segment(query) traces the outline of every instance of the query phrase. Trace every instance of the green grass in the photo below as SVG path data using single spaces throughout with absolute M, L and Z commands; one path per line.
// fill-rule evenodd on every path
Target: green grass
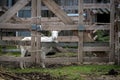
M 23 73 L 38 72 L 45 73 L 49 73 L 53 76 L 57 77 L 62 76 L 66 76 L 66 79 L 69 80 L 82 80 L 82 79 L 81 75 L 84 74 L 84 75 L 97 74 L 95 75 L 105 74 L 111 69 L 113 69 L 120 70 L 120 67 L 119 66 L 111 65 L 82 65 L 80 66 L 68 66 L 56 68 L 48 68 L 44 69 L 40 68 L 29 68 L 21 70 L 22 69 L 9 69 L 9 71 L 13 72 L 17 73 L 15 72 L 19 73 Z
M 1 50 L 2 48 L 0 45 L 0 56 L 4 56 L 2 55 L 9 56 L 13 56 L 17 57 L 21 55 L 21 53 L 19 52 L 4 52 L 4 54 Z M 16 46 L 6 46 L 6 49 L 17 49 Z
M 0 56 L 13 56 L 18 57 L 22 54 L 18 52 L 12 52 L 14 53 L 10 52 L 5 52 L 7 53 L 0 52 Z

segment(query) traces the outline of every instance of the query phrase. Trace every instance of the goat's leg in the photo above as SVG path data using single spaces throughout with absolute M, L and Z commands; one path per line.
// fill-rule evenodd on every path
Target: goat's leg
M 46 68 L 45 67 L 44 59 L 41 63 L 42 67 L 42 68 Z
M 41 64 L 42 68 L 45 68 L 45 60 L 46 54 L 44 50 L 42 50 L 41 53 Z
M 41 49 L 41 64 L 42 68 L 45 68 L 45 62 L 46 54 L 54 48 L 50 47 L 50 48 L 43 47 Z
M 20 61 L 20 68 L 23 69 L 24 69 L 23 64 L 24 63 Z
M 23 69 L 25 68 L 25 62 L 24 61 L 20 61 L 20 68 Z M 25 57 L 26 51 L 27 50 L 22 49 L 21 52 L 21 57 Z

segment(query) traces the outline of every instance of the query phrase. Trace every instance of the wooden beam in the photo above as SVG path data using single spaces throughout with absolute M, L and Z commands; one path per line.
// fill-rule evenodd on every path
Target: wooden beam
M 57 58 L 47 58 L 45 59 L 45 63 L 52 64 L 64 64 L 68 63 L 66 64 L 71 63 L 77 63 L 77 57 L 71 57 L 73 58 L 69 57 L 65 58 L 67 57 L 59 57 Z M 108 57 L 85 57 L 83 58 L 84 62 L 93 62 L 91 63 L 100 62 L 108 62 Z
M 104 43 L 100 44 L 93 44 L 95 43 L 91 44 L 85 43 L 87 45 L 84 45 L 83 50 L 84 51 L 110 51 L 110 47 L 108 45 L 104 45 Z M 11 44 L 12 46 L 19 45 L 25 45 L 23 44 L 27 45 L 30 45 L 30 41 L 25 42 L 15 41 L 6 41 L 8 42 L 4 41 L 0 41 L 0 45 L 6 45 L 10 46 Z M 43 45 L 47 44 L 47 47 L 52 45 L 55 46 L 63 46 L 61 47 L 70 46 L 72 47 L 77 46 L 75 47 L 79 46 L 75 44 L 71 45 L 73 44 L 69 45 L 70 43 L 67 45 L 68 44 L 62 44 L 61 42 L 57 44 L 53 43 L 42 43 L 42 45 Z M 68 41 L 70 42 L 70 40 Z M 71 40 L 71 42 L 72 42 L 72 41 Z
M 79 30 L 81 31 L 78 31 L 78 39 L 79 37 L 78 46 L 78 62 L 81 63 L 83 62 L 83 40 L 84 42 L 83 35 L 83 30 Z M 78 0 L 78 9 L 79 17 L 78 26 L 83 27 L 84 27 L 83 18 L 83 0 Z
M 11 29 L 16 30 L 20 30 L 18 29 L 25 30 L 29 30 L 31 28 L 31 24 L 17 24 L 5 23 L 0 23 L 0 29 L 9 29 L 13 30 Z
M 78 25 L 77 24 L 73 25 L 66 25 L 60 24 L 62 25 L 57 25 L 57 24 L 53 26 L 52 24 L 48 24 L 44 23 L 46 24 L 42 24 L 42 30 L 78 30 Z M 31 24 L 19 24 L 5 23 L 0 23 L 0 29 L 4 29 L 15 30 L 31 30 Z M 108 24 L 104 25 L 87 25 L 83 26 L 85 27 L 85 30 L 110 30 L 110 25 Z
M 100 4 L 102 3 L 84 3 L 83 6 L 84 4 L 84 9 L 97 9 L 95 8 L 106 9 L 104 8 L 109 9 L 110 9 L 110 3 L 106 3 L 108 4 L 104 3 Z M 69 6 L 68 4 L 68 6 L 64 6 L 65 9 L 68 10 L 77 10 L 78 8 L 78 6 L 76 5 Z M 42 6 L 42 10 L 49 10 L 46 6 Z M 28 7 L 26 7 L 21 10 L 30 10 L 32 8 Z M 63 6 L 60 6 L 60 8 L 63 8 Z
M 41 19 L 41 23 L 39 24 L 46 22 L 59 22 L 63 23 L 62 20 L 61 20 L 57 17 L 49 17 L 51 18 L 46 17 L 42 17 Z M 31 23 L 32 18 L 21 18 L 22 21 L 18 23 Z M 73 18 L 71 19 L 75 22 L 78 22 L 78 17 L 71 17 L 69 18 Z M 40 20 L 39 21 L 40 23 Z
M 100 64 L 101 63 L 105 64 L 106 63 L 107 65 L 108 61 L 108 57 L 84 57 L 84 63 L 82 64 L 85 64 L 85 62 L 89 62 L 90 65 L 91 63 L 93 64 L 97 63 L 95 64 Z M 98 62 L 99 62 L 100 63 L 98 63 Z
M 104 4 L 98 3 L 90 3 L 86 4 L 82 4 L 84 5 L 84 9 L 90 9 L 101 8 L 105 8 L 110 9 L 110 4 L 108 3 L 106 4 L 102 3 Z
M 60 17 L 60 21 L 61 20 L 66 24 L 73 24 L 74 23 L 72 19 L 69 17 L 67 15 L 56 3 L 52 0 L 42 0 L 42 2 L 55 14 L 59 19 Z
M 45 24 L 51 24 L 52 23 L 54 25 L 58 23 L 60 24 L 64 24 L 60 19 L 56 17 L 52 17 L 48 18 L 47 17 L 43 17 L 42 16 L 41 21 L 40 25 L 42 23 L 43 24 L 47 23 Z M 24 24 L 22 23 L 26 24 L 26 23 L 30 24 L 32 19 L 30 18 L 19 18 L 22 20 L 19 22 L 18 23 Z M 73 17 L 75 16 L 69 18 L 73 18 L 72 19 L 74 22 L 74 24 L 77 24 L 79 19 L 78 17 Z M 95 23 L 95 24 L 102 25 L 106 25 L 111 23 L 97 23 L 99 22 Z M 82 22 L 87 23 L 85 21 Z M 40 23 L 40 20 L 39 21 Z M 73 25 L 73 24 L 72 23 L 72 25 Z
M 18 57 L 6 56 L 0 56 L 0 61 L 7 61 L 10 62 L 8 61 L 13 62 L 15 61 L 16 62 L 24 61 L 22 62 L 31 62 L 31 58 L 29 57 Z
M 77 63 L 77 57 L 71 57 L 73 58 L 69 57 L 59 57 L 55 58 L 47 58 L 45 59 L 45 63 L 52 64 L 65 64 L 68 63 L 66 64 L 70 63 L 69 64 L 73 63 Z M 32 62 L 30 58 L 31 57 L 16 57 L 4 56 L 0 56 L 0 62 L 3 61 L 14 62 L 18 62 L 22 61 L 27 62 Z M 100 62 L 105 62 L 103 63 L 107 62 L 106 63 L 108 62 L 108 57 L 84 57 L 83 60 L 84 58 L 84 62 L 93 62 L 91 63 Z
M 76 36 L 59 36 L 57 40 L 60 42 L 78 42 L 78 37 Z
M 37 0 L 37 16 L 39 16 L 39 18 L 37 18 L 37 25 L 41 24 L 41 0 Z M 41 32 L 39 31 L 37 31 L 36 45 L 36 50 L 41 50 Z M 40 64 L 41 60 L 41 52 L 39 51 L 37 52 L 36 53 L 36 63 L 39 64 Z M 40 23 L 39 21 L 40 19 Z
M 78 36 L 59 36 L 58 39 L 59 42 L 78 42 L 79 40 Z M 84 42 L 94 42 L 94 40 L 89 38 L 87 34 L 86 36 L 84 32 L 83 36 Z
M 90 46 L 95 47 L 109 47 L 109 42 L 84 42 L 84 47 L 92 47 Z M 68 46 L 71 47 L 77 47 L 78 46 L 77 42 L 69 42 L 71 43 L 67 42 L 61 42 L 57 44 L 62 47 Z
M 67 57 L 59 57 L 57 58 L 47 58 L 45 59 L 45 63 L 52 64 L 64 64 L 68 63 L 66 64 L 70 63 L 68 64 L 73 63 L 77 63 L 77 57 L 71 57 L 73 58 L 69 57 L 65 58 Z M 93 63 L 93 64 L 97 62 L 100 62 L 103 63 L 101 62 L 105 63 L 106 62 L 107 64 L 108 60 L 108 57 L 85 57 L 83 58 L 84 62 L 89 62 Z
M 115 62 L 115 39 L 114 35 L 115 33 L 114 26 L 115 22 L 114 24 L 115 16 L 115 7 L 114 0 L 110 0 L 111 5 L 110 18 L 110 24 L 111 22 L 110 27 L 110 48 L 109 61 L 111 62 Z
M 100 46 L 102 47 L 97 46 L 95 47 L 84 47 L 84 51 L 110 51 L 110 48 L 108 47 Z
M 21 22 L 22 21 L 21 18 L 17 17 L 17 15 L 14 15 L 11 19 L 15 22 Z M 4 6 L 3 5 L 2 10 L 4 13 L 10 9 L 6 6 Z M 10 20 L 9 19 L 9 21 L 10 21 Z
M 36 32 L 37 31 L 33 30 L 31 32 L 31 50 L 35 51 L 36 49 L 36 44 L 35 39 L 36 35 L 35 37 L 36 33 Z M 32 0 L 31 4 L 32 2 L 32 8 L 31 13 L 32 17 L 37 17 L 37 0 Z M 35 62 L 36 64 L 36 52 L 31 52 L 31 58 L 34 64 Z M 32 18 L 31 24 L 32 23 L 33 24 L 37 24 L 37 18 Z
M 78 42 L 78 37 L 76 36 L 59 36 L 57 40 L 60 42 Z M 25 37 L 14 37 L 10 36 L 12 37 L 2 37 L 2 40 L 6 40 L 11 41 L 11 40 L 15 41 L 18 40 L 18 41 L 24 38 Z M 85 38 L 89 36 L 84 36 L 84 38 Z M 86 42 L 87 42 L 87 40 L 83 40 Z M 87 38 L 87 39 L 88 39 L 89 38 Z M 93 41 L 92 40 L 92 42 L 93 42 Z
M 83 9 L 90 9 L 103 8 L 110 9 L 110 4 L 108 2 L 107 4 L 101 3 L 103 4 L 99 3 L 84 3 L 83 5 Z M 78 8 L 79 7 L 75 5 L 73 6 L 64 6 L 66 10 L 77 10 Z M 48 8 L 43 7 L 43 10 Z M 61 5 L 61 7 L 62 7 L 62 6 Z
M 21 9 L 31 0 L 20 0 L 12 7 L 0 17 L 0 21 L 1 23 L 4 22 L 8 21 L 11 17 L 12 17 Z
M 15 37 L 11 36 L 7 37 L 9 36 L 5 37 L 3 35 L 2 40 L 12 41 L 10 40 L 17 41 L 18 41 L 24 38 L 25 37 Z
M 20 38 L 18 37 L 16 39 L 15 37 L 8 37 L 7 39 L 5 39 L 6 37 L 5 38 L 3 37 L 3 40 L 0 40 L 0 45 L 8 45 L 9 46 L 9 45 L 16 46 L 16 45 L 20 45 L 21 44 L 22 45 L 26 44 L 26 45 L 30 45 L 31 44 L 30 41 L 23 41 L 21 42 L 20 40 L 22 39 L 20 39 L 21 37 Z M 45 42 L 42 42 L 42 45 L 48 44 L 47 45 L 50 45 L 50 46 L 53 45 L 54 46 L 54 45 L 57 45 L 62 47 L 69 46 L 69 47 L 77 47 L 78 45 L 77 43 L 78 43 L 77 41 L 71 41 L 69 40 L 68 41 L 66 40 L 66 42 L 63 41 L 59 41 L 59 43 L 56 44 L 56 43 L 52 42 L 52 43 L 47 42 L 45 43 Z M 97 43 L 96 42 L 84 42 L 84 45 L 83 45 L 84 47 L 91 47 L 92 46 L 92 47 L 109 47 L 109 43 L 108 42 L 97 42 Z M 13 38 L 15 38 L 15 40 L 13 40 Z M 8 38 L 10 38 L 9 40 Z M 68 37 L 69 38 L 69 37 Z M 12 39 L 11 39 L 12 38 Z

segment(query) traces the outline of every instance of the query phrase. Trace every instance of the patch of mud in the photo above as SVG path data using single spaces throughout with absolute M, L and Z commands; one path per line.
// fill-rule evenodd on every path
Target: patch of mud
M 64 80 L 62 78 L 64 77 L 54 77 L 47 73 L 39 73 L 35 72 L 33 73 L 27 73 L 17 74 L 19 73 L 16 74 L 17 76 L 25 78 L 25 80 Z
M 120 76 L 114 76 L 106 75 L 103 75 L 99 76 L 84 76 L 83 79 L 86 80 L 120 80 Z
M 11 73 L 8 73 L 0 72 L 0 80 L 64 80 L 64 77 L 60 76 L 62 77 L 54 77 L 47 73 L 39 73 L 35 72 L 27 73 L 13 73 L 15 74 Z

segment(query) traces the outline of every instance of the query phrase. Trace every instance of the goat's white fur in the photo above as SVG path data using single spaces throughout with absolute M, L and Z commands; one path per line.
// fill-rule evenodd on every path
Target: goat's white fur
M 55 43 L 59 42 L 57 40 L 58 35 L 58 31 L 51 31 L 51 36 L 47 37 L 49 36 L 42 36 L 41 38 L 41 42 L 57 42 Z M 42 46 L 41 49 L 40 53 L 41 55 L 41 64 L 43 68 L 45 68 L 44 59 L 45 61 L 46 53 L 47 53 L 52 49 L 50 48 L 49 48 Z M 21 46 L 23 45 L 20 46 L 21 52 L 21 57 L 25 57 L 26 52 L 30 50 L 31 46 Z M 20 41 L 31 41 L 31 37 L 25 37 Z M 21 61 L 20 64 L 20 66 L 23 70 L 25 66 L 25 63 Z M 36 39 L 35 40 L 36 42 Z

